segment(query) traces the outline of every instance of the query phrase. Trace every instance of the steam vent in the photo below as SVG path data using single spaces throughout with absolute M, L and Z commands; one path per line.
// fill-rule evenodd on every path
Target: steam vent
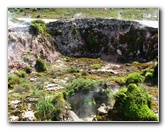
M 8 118 L 9 122 L 19 122 L 23 121 L 36 122 L 103 122 L 127 122 L 133 121 L 138 122 L 146 121 L 159 122 L 159 71 L 158 63 L 159 55 L 159 43 L 158 26 L 154 26 L 150 25 L 151 20 L 145 22 L 140 20 L 128 20 L 113 18 L 92 18 L 82 17 L 76 18 L 77 14 L 70 18 L 44 19 L 45 15 L 46 9 L 26 8 L 21 11 L 17 9 L 8 9 L 12 12 L 16 12 L 21 16 L 27 17 L 29 12 L 33 12 L 32 18 L 14 18 L 12 13 L 8 16 L 13 18 L 8 18 Z M 106 8 L 98 11 L 109 11 Z M 61 16 L 69 17 L 70 15 L 65 14 Z M 59 9 L 50 9 L 50 11 L 55 11 Z M 120 14 L 122 17 L 125 12 Z M 158 23 L 157 20 L 152 22 Z

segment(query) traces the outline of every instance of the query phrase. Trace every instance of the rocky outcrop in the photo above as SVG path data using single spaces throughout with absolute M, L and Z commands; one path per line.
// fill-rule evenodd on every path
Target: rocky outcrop
M 85 18 L 83 19 L 57 20 L 58 21 L 48 23 L 46 29 L 50 36 L 42 35 L 34 35 L 33 30 L 29 26 L 19 27 L 12 27 L 8 29 L 8 67 L 9 73 L 13 73 L 17 70 L 25 68 L 25 66 L 29 65 L 34 67 L 36 59 L 39 58 L 43 59 L 48 62 L 53 62 L 55 58 L 59 55 L 59 52 L 64 55 L 76 57 L 99 57 L 104 60 L 108 61 L 117 62 L 126 62 L 136 60 L 142 62 L 148 61 L 154 59 L 158 54 L 158 29 L 144 26 L 137 22 L 133 21 L 127 21 L 111 19 L 101 19 L 97 18 L 93 19 L 87 19 Z
M 23 69 L 27 66 L 32 66 L 33 69 L 35 64 L 37 58 L 40 58 L 48 62 L 53 62 L 58 55 L 58 53 L 53 43 L 51 38 L 43 35 L 33 35 L 32 31 L 31 31 L 30 27 L 13 27 L 15 28 L 10 28 L 8 31 L 8 69 L 9 73 L 14 73 L 16 70 Z
M 60 21 L 50 22 L 47 26 L 47 32 L 53 37 L 55 45 L 57 46 L 59 51 L 63 54 L 68 56 L 81 57 L 99 57 L 104 60 L 115 62 L 126 62 L 135 60 L 140 61 L 148 61 L 154 59 L 158 54 L 158 29 L 144 26 L 137 22 L 133 21 L 127 21 L 111 19 L 100 19 L 96 18 L 94 19 L 75 19 Z

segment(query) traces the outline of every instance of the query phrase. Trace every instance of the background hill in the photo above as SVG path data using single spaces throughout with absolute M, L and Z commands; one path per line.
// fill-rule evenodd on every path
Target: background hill
M 110 18 L 114 18 L 132 20 L 158 20 L 158 8 L 8 8 L 9 11 L 15 14 L 16 17 L 42 18 L 57 19 L 61 19 L 80 18 L 86 18 L 97 17 L 106 18 L 104 17 Z

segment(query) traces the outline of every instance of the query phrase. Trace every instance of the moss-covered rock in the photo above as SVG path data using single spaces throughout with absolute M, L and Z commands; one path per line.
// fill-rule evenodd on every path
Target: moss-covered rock
M 119 117 L 120 120 L 133 121 L 157 121 L 158 119 L 155 113 L 150 109 L 151 99 L 151 98 L 147 93 L 144 88 L 140 87 L 135 84 L 129 84 L 127 88 L 124 88 L 122 89 L 114 95 L 116 101 L 114 106 L 114 110 L 116 110 L 116 112 L 114 111 L 109 111 L 111 112 L 109 115 L 110 119 L 119 119 L 113 117 L 113 116 L 118 114 L 120 118 Z
M 32 22 L 30 26 L 30 29 L 33 33 L 34 34 L 36 35 L 41 34 L 45 35 L 46 33 L 46 23 L 45 25 L 44 21 L 40 20 L 36 20 L 32 21 Z

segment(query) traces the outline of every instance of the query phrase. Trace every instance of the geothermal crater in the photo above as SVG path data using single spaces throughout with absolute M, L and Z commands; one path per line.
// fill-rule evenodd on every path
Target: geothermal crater
M 10 27 L 8 30 L 8 83 L 9 91 L 8 95 L 9 101 L 8 105 L 9 109 L 9 121 L 44 121 L 48 120 L 55 121 L 72 121 L 113 120 L 131 120 L 122 113 L 122 109 L 117 106 L 119 102 L 115 102 L 113 95 L 118 92 L 121 88 L 127 87 L 130 83 L 129 79 L 132 73 L 138 75 L 139 81 L 135 80 L 132 82 L 145 88 L 147 92 L 152 95 L 152 105 L 151 109 L 154 113 L 158 114 L 158 86 L 157 82 L 158 76 L 158 67 L 157 63 L 158 51 L 158 28 L 149 27 L 134 21 L 128 21 L 112 19 L 105 19 L 97 18 L 85 19 L 57 20 L 46 24 L 45 32 L 44 30 L 37 34 L 35 29 L 28 25 L 23 27 Z M 40 57 L 41 62 L 46 62 L 46 67 L 39 73 L 36 68 L 42 67 L 41 65 L 37 66 L 37 61 Z

